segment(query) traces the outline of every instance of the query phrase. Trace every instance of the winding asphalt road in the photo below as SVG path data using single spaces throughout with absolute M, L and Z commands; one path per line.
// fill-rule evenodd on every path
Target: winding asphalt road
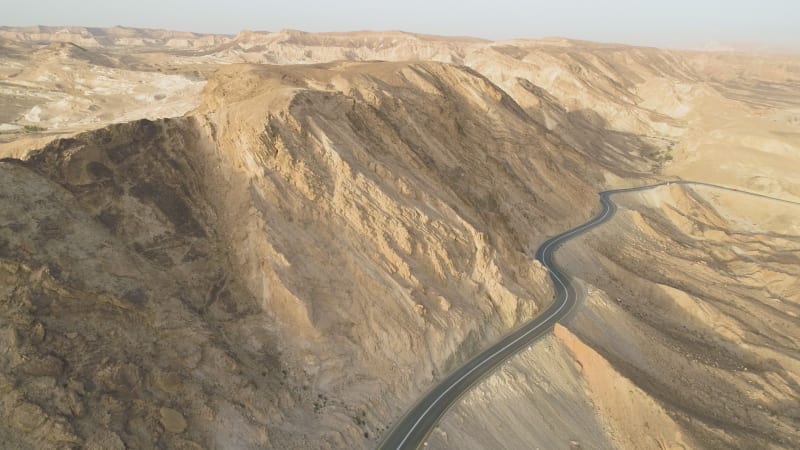
M 535 258 L 547 268 L 555 287 L 556 299 L 548 308 L 535 318 L 479 354 L 451 373 L 428 392 L 395 426 L 386 437 L 379 448 L 387 450 L 415 449 L 420 447 L 441 417 L 460 397 L 479 381 L 516 353 L 552 330 L 556 322 L 566 316 L 577 302 L 577 296 L 569 277 L 559 270 L 553 259 L 553 254 L 561 244 L 606 222 L 612 218 L 617 209 L 611 198 L 614 194 L 642 191 L 671 184 L 705 186 L 793 204 L 799 203 L 732 188 L 705 183 L 679 180 L 669 181 L 638 187 L 605 191 L 600 193 L 601 210 L 596 216 L 586 223 L 547 240 L 536 251 Z

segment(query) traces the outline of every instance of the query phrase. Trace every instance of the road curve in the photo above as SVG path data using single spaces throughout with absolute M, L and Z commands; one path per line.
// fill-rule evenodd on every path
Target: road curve
M 420 447 L 444 413 L 466 392 L 475 384 L 516 353 L 552 330 L 556 322 L 567 315 L 577 302 L 577 296 L 569 277 L 559 270 L 553 259 L 553 254 L 561 244 L 604 223 L 612 218 L 617 209 L 611 198 L 614 194 L 641 191 L 672 184 L 704 186 L 797 205 L 800 203 L 733 188 L 706 183 L 679 180 L 669 181 L 638 187 L 605 191 L 599 194 L 601 207 L 600 212 L 588 222 L 549 239 L 539 246 L 534 257 L 548 269 L 555 288 L 556 297 L 554 302 L 539 315 L 476 356 L 451 373 L 430 390 L 394 427 L 384 439 L 379 448 L 385 450 L 415 449 Z

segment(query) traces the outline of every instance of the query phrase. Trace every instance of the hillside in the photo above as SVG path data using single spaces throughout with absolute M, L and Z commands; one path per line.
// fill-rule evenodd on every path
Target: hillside
M 591 188 L 565 168 L 586 166 L 580 155 L 535 125 L 512 100 L 485 79 L 466 69 L 434 63 L 345 64 L 307 67 L 230 66 L 210 81 L 199 111 L 185 118 L 117 125 L 54 142 L 19 162 L 2 162 L 4 202 L 3 256 L 7 301 L 1 315 L 14 326 L 5 338 L 5 436 L 25 436 L 22 442 L 35 447 L 76 443 L 112 448 L 122 442 L 130 446 L 176 445 L 278 447 L 365 445 L 380 434 L 428 383 L 483 345 L 528 318 L 551 300 L 545 273 L 524 252 L 566 222 L 579 222 L 590 210 Z
M 597 211 L 597 191 L 677 177 L 718 183 L 789 200 L 800 200 L 800 104 L 797 56 L 674 51 L 558 39 L 497 41 L 393 32 L 311 33 L 289 30 L 221 36 L 129 28 L 1 27 L 0 37 L 0 298 L 0 354 L 0 448 L 375 448 L 391 425 L 444 374 L 549 305 L 554 294 L 546 270 L 530 257 L 544 239 L 581 223 Z M 673 185 L 649 193 L 621 196 L 615 219 L 559 250 L 556 258 L 588 293 L 569 320 L 486 379 L 447 414 L 428 441 L 435 448 L 792 448 L 798 441 L 797 217 L 796 208 L 784 203 Z
M 556 326 L 555 334 L 522 353 L 465 398 L 430 439 L 434 447 L 463 448 L 522 448 L 530 445 L 551 448 L 569 446 L 571 441 L 582 448 L 796 448 L 800 442 L 798 431 L 798 315 L 799 311 L 797 251 L 800 245 L 800 207 L 705 187 L 688 189 L 674 185 L 645 193 L 618 195 L 619 213 L 610 223 L 567 245 L 558 260 L 588 293 L 582 305 L 564 327 Z M 552 429 L 564 430 L 554 436 L 547 431 Z M 493 432 L 506 426 L 508 433 Z

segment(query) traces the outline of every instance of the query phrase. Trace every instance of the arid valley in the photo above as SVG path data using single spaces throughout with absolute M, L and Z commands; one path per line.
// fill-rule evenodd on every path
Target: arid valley
M 554 260 L 576 293 L 576 303 L 552 330 L 496 367 L 449 406 L 421 445 L 434 449 L 800 449 L 800 55 L 776 52 L 724 52 L 673 50 L 562 39 L 496 41 L 395 32 L 309 33 L 291 30 L 220 35 L 131 28 L 0 27 L 0 448 L 19 449 L 378 449 L 415 404 L 456 370 L 502 338 L 548 310 L 558 296 L 551 270 L 533 256 L 547 239 L 586 223 L 601 210 L 599 192 L 657 184 L 653 189 L 613 194 L 614 215 L 556 248 Z

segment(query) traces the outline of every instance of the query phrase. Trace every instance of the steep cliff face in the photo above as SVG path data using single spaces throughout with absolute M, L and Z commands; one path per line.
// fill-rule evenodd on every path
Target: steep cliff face
M 345 63 L 312 67 L 235 66 L 222 71 L 209 84 L 202 107 L 191 117 L 117 125 L 55 142 L 21 162 L 4 162 L 4 220 L 14 223 L 1 232 L 8 299 L 1 314 L 15 325 L 5 334 L 4 415 L 27 418 L 6 422 L 8 437 L 23 430 L 30 446 L 75 442 L 105 447 L 114 445 L 289 446 L 370 446 L 395 416 L 441 374 L 552 301 L 545 271 L 528 257 L 529 250 L 565 221 L 577 223 L 591 212 L 571 206 L 591 203 L 592 193 L 585 181 L 573 175 L 584 163 L 580 155 L 534 124 L 518 105 L 486 79 L 467 69 L 438 64 Z
M 682 54 L 658 49 L 608 45 L 557 39 L 492 42 L 466 38 L 447 38 L 406 33 L 307 33 L 291 30 L 278 32 L 242 32 L 233 41 L 212 52 L 214 57 L 225 61 L 278 64 L 321 63 L 340 60 L 439 61 L 466 65 L 476 70 L 509 93 L 539 124 L 549 129 L 612 172 L 641 175 L 664 163 L 664 159 L 684 131 L 683 117 L 696 93 L 690 88 L 699 78 Z M 655 83 L 660 89 L 650 88 Z
M 590 157 L 598 165 L 613 173 L 640 177 L 660 168 L 671 149 L 685 131 L 684 114 L 694 96 L 690 86 L 698 79 L 680 55 L 665 50 L 554 40 L 534 41 L 518 40 L 487 45 L 470 53 L 464 62 L 498 84 L 525 108 L 535 120 Z M 654 85 L 663 86 L 660 90 L 652 89 Z
M 234 38 L 159 31 L 73 28 L 0 29 L 0 158 L 0 166 L 0 447 L 368 448 L 425 389 L 456 364 L 550 303 L 552 295 L 545 271 L 528 257 L 542 239 L 588 218 L 600 187 L 642 184 L 660 173 L 733 185 L 789 199 L 797 197 L 798 99 L 796 58 L 689 53 L 561 40 L 491 42 L 400 33 L 242 33 Z M 560 259 L 590 292 L 571 323 L 518 357 L 467 396 L 432 435 L 432 444 L 457 448 L 578 447 L 588 448 L 797 447 L 796 215 L 785 209 L 676 189 L 626 200 L 613 222 L 562 249 Z M 180 115 L 185 117 L 107 126 L 112 122 Z M 298 66 L 248 65 L 233 62 L 304 63 Z M 416 62 L 357 62 L 378 59 Z
M 111 448 L 168 446 L 192 448 L 197 445 L 268 445 L 275 437 L 246 418 L 258 413 L 262 422 L 279 422 L 284 408 L 291 408 L 292 398 L 281 399 L 282 367 L 274 341 L 259 318 L 261 307 L 230 273 L 234 271 L 213 223 L 211 206 L 206 197 L 198 151 L 202 150 L 199 135 L 188 119 L 155 123 L 146 121 L 112 127 L 54 143 L 23 163 L 2 162 L 3 198 L 3 245 L 4 289 L 2 319 L 10 325 L 3 336 L 3 388 L 4 440 L 14 448 L 68 447 Z

